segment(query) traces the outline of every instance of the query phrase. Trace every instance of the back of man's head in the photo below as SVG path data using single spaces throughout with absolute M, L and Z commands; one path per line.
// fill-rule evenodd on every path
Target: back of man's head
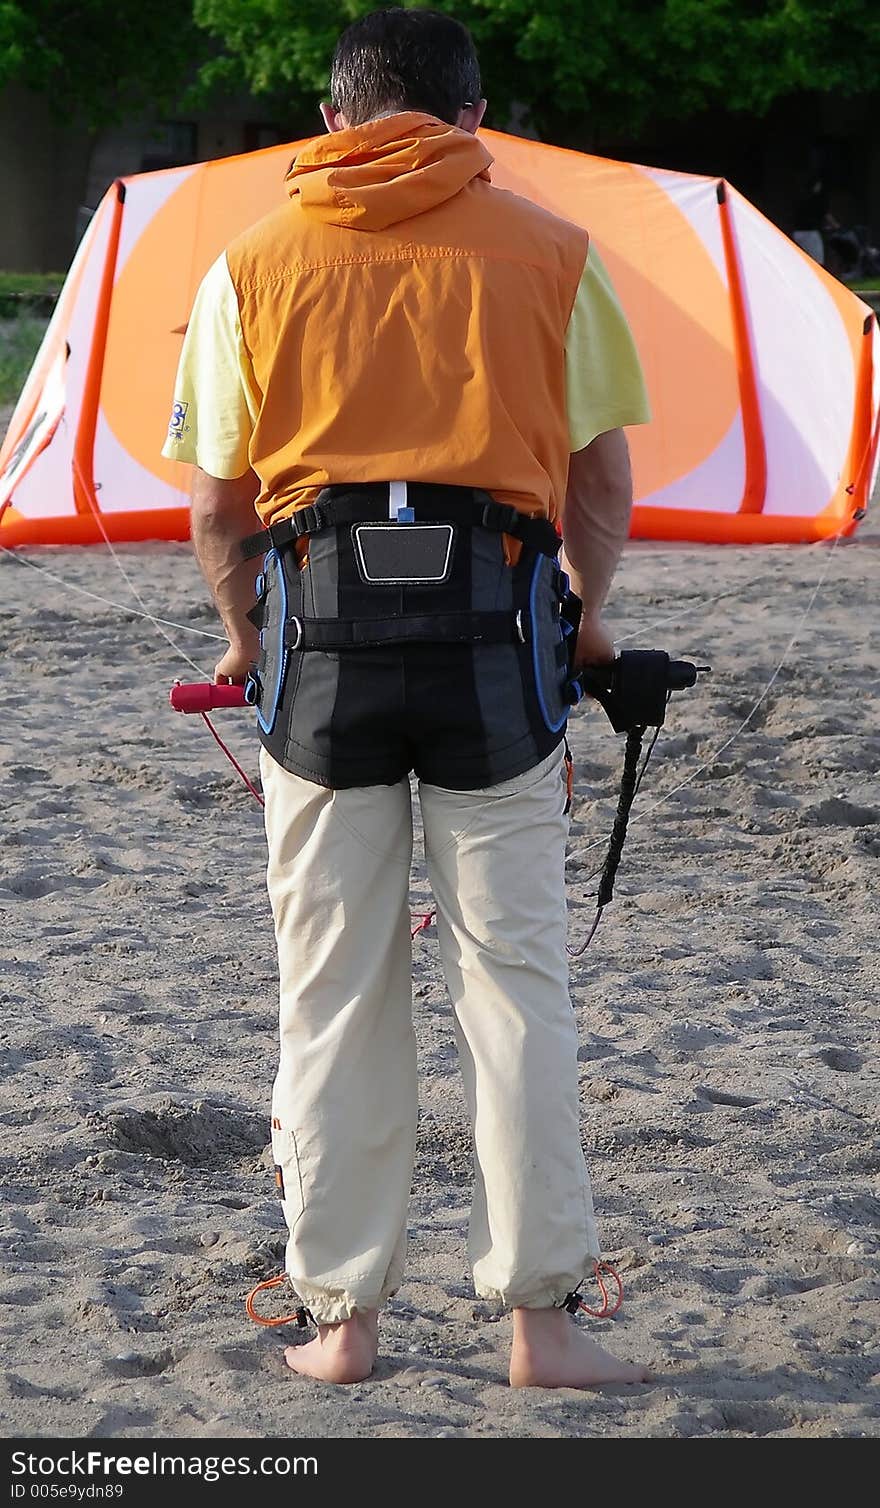
M 432 115 L 455 125 L 463 108 L 480 100 L 481 88 L 479 66 L 473 42 L 466 28 L 450 16 L 429 10 L 395 7 L 371 13 L 352 24 L 339 39 L 334 53 L 331 75 L 332 105 L 354 127 L 382 115 L 410 109 Z

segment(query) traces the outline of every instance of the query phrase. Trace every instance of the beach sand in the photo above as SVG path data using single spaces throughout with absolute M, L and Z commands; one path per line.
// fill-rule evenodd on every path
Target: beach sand
M 30 561 L 123 606 L 108 607 L 0 555 L 2 670 L 2 1178 L 2 1434 L 136 1437 L 541 1436 L 880 1436 L 880 1213 L 876 1075 L 880 1029 L 877 934 L 880 831 L 878 668 L 872 638 L 880 586 L 880 536 L 867 532 L 835 549 L 745 548 L 630 546 L 608 612 L 616 634 L 712 664 L 712 676 L 675 699 L 637 804 L 614 901 L 570 977 L 579 1026 L 584 1140 L 606 1254 L 621 1270 L 627 1299 L 615 1320 L 583 1320 L 600 1341 L 655 1368 L 656 1384 L 598 1394 L 510 1390 L 505 1380 L 510 1321 L 473 1296 L 465 1257 L 471 1152 L 435 932 L 414 941 L 414 1006 L 420 1051 L 422 1106 L 407 1279 L 383 1319 L 380 1362 L 368 1383 L 338 1390 L 295 1377 L 281 1362 L 285 1333 L 256 1328 L 244 1314 L 247 1288 L 281 1268 L 284 1234 L 267 1148 L 268 1097 L 275 1064 L 276 972 L 263 876 L 262 817 L 198 719 L 173 715 L 166 703 L 172 677 L 197 678 L 148 623 L 133 616 L 131 592 L 105 548 L 25 552 Z M 574 715 L 575 810 L 569 870 L 572 943 L 585 937 L 615 800 L 623 746 L 596 708 Z M 153 613 L 213 633 L 218 627 L 187 546 L 144 545 L 119 551 L 126 572 Z M 827 565 L 827 576 L 796 644 L 750 725 L 716 758 L 764 688 Z M 236 753 L 253 774 L 258 746 L 246 713 L 217 715 Z M 207 675 L 219 645 L 169 628 Z M 413 882 L 414 911 L 429 904 L 422 866 Z M 661 795 L 692 775 L 692 784 L 654 811 Z

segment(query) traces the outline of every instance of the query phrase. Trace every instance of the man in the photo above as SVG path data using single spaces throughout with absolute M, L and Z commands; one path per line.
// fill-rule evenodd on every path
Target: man
M 335 49 L 325 137 L 302 150 L 287 175 L 289 201 L 238 239 L 205 276 L 187 332 L 174 399 L 187 405 L 187 432 L 173 424 L 164 453 L 194 463 L 193 545 L 230 637 L 216 679 L 251 683 L 258 705 L 272 903 L 281 977 L 281 1059 L 273 1094 L 272 1141 L 289 1236 L 286 1271 L 318 1328 L 317 1339 L 285 1351 L 293 1371 L 341 1383 L 366 1378 L 376 1358 L 379 1308 L 401 1283 L 417 1109 L 408 899 L 412 836 L 409 771 L 418 775 L 427 857 L 474 1134 L 475 1186 L 469 1245 L 477 1291 L 513 1308 L 512 1385 L 585 1386 L 647 1377 L 598 1347 L 571 1321 L 564 1302 L 592 1272 L 599 1250 L 579 1133 L 575 1033 L 565 964 L 565 690 L 573 664 L 610 660 L 614 648 L 599 616 L 628 528 L 632 491 L 623 425 L 647 420 L 643 383 L 632 340 L 603 268 L 584 231 L 490 185 L 491 156 L 475 136 L 486 108 L 470 34 L 447 15 L 394 8 L 365 17 L 347 29 Z M 261 578 L 240 558 L 255 506 L 269 532 Z M 571 583 L 584 604 L 573 658 L 564 635 L 577 619 L 556 562 L 560 516 Z

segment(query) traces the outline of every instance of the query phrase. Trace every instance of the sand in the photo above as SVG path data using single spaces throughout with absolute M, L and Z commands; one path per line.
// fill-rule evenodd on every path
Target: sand
M 713 761 L 765 686 L 828 559 L 826 549 L 630 546 L 609 609 L 616 633 L 712 663 L 712 677 L 674 702 L 638 804 L 615 899 L 589 952 L 572 964 L 572 989 L 579 1025 L 584 1137 L 606 1251 L 624 1276 L 627 1301 L 615 1320 L 585 1321 L 600 1340 L 655 1367 L 656 1384 L 598 1394 L 510 1391 L 505 1380 L 510 1321 L 473 1297 L 464 1252 L 471 1155 L 435 934 L 414 942 L 414 998 L 422 1071 L 422 1113 L 407 1280 L 385 1316 L 375 1377 L 354 1389 L 323 1388 L 284 1369 L 281 1334 L 255 1328 L 242 1307 L 248 1286 L 280 1268 L 284 1235 L 266 1149 L 268 1096 L 275 1060 L 276 973 L 264 890 L 262 817 L 200 723 L 167 710 L 169 680 L 194 674 L 131 608 L 130 591 L 105 549 L 30 551 L 27 558 L 124 608 L 106 607 L 0 556 L 0 638 L 3 650 L 2 799 L 2 1247 L 3 1363 L 0 1432 L 7 1436 L 414 1436 L 880 1436 L 880 1213 L 876 1081 L 880 1017 L 877 951 L 880 725 L 872 631 L 880 582 L 880 537 L 841 544 L 798 642 L 751 724 Z M 573 719 L 577 779 L 572 849 L 597 844 L 569 864 L 572 942 L 585 936 L 623 749 L 598 711 Z M 156 613 L 211 633 L 218 628 L 187 547 L 149 545 L 120 551 L 131 581 Z M 246 713 L 219 715 L 238 756 L 255 772 L 256 742 Z M 169 629 L 206 672 L 213 666 L 213 642 Z M 708 768 L 657 811 L 651 805 L 708 760 Z M 427 898 L 422 868 L 415 871 L 414 907 Z

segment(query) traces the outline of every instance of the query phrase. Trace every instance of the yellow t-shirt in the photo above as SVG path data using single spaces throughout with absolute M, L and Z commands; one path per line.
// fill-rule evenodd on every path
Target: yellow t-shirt
M 215 478 L 241 477 L 249 466 L 248 447 L 262 399 L 243 338 L 237 298 L 224 252 L 204 276 L 193 305 L 178 366 L 171 420 L 162 453 L 166 458 L 192 463 Z M 632 334 L 600 256 L 591 245 L 567 326 L 565 342 L 567 412 L 571 452 L 586 448 L 601 432 L 650 421 L 650 412 L 642 372 Z
M 187 326 L 177 372 L 171 419 L 162 453 L 166 458 L 193 463 L 215 478 L 236 478 L 248 471 L 248 444 L 260 410 L 261 396 L 243 339 L 237 299 L 224 252 L 209 269 L 197 292 Z
M 571 452 L 585 448 L 600 434 L 616 428 L 650 422 L 650 409 L 640 362 L 630 328 L 600 256 L 591 244 L 566 331 L 566 395 Z

